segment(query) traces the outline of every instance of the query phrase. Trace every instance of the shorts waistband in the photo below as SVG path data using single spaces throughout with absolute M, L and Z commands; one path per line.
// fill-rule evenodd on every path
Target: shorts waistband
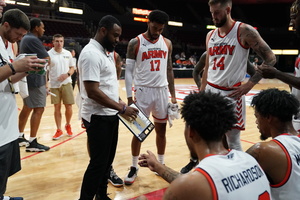
M 207 81 L 207 84 L 215 88 L 226 91 L 230 91 L 234 89 L 226 87 L 225 87 L 217 85 L 214 84 Z M 236 87 L 241 85 L 241 82 L 239 82 L 234 85 L 231 87 Z

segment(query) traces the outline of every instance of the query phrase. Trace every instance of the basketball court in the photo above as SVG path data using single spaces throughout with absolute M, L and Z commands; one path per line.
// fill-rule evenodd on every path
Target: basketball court
M 81 128 L 81 122 L 78 118 L 78 108 L 75 104 L 73 107 L 73 115 L 71 123 L 73 132 L 73 137 L 67 137 L 64 130 L 64 136 L 57 141 L 53 141 L 52 137 L 56 130 L 56 126 L 54 120 L 54 108 L 50 101 L 50 96 L 48 96 L 45 111 L 43 115 L 38 133 L 38 142 L 51 147 L 48 152 L 38 153 L 31 153 L 25 152 L 25 147 L 20 147 L 22 170 L 8 179 L 6 195 L 21 196 L 26 200 L 77 200 L 79 197 L 82 178 L 88 163 L 89 159 L 86 146 L 86 135 L 85 130 Z M 140 168 L 137 179 L 131 186 L 127 186 L 116 188 L 109 184 L 108 185 L 109 198 L 119 200 L 133 199 L 138 196 L 145 195 L 151 200 L 161 199 L 165 188 L 168 187 L 168 183 L 147 168 Z M 172 128 L 167 127 L 167 144 L 165 158 L 165 164 L 173 169 L 178 171 L 189 162 L 189 152 L 185 142 L 183 133 L 184 129 L 184 123 L 182 119 L 176 119 Z M 132 136 L 131 132 L 120 122 L 119 140 L 115 159 L 113 165 L 116 173 L 123 179 L 128 172 L 131 162 L 131 152 L 130 148 Z M 247 105 L 246 131 L 242 131 L 241 138 L 243 149 L 245 150 L 255 143 L 259 141 L 259 133 L 255 123 L 255 119 L 253 109 Z M 197 88 L 192 78 L 183 78 L 179 79 L 175 79 L 175 86 L 178 103 L 181 103 L 185 96 Z M 276 79 L 263 79 L 246 96 L 247 104 L 251 103 L 251 97 L 262 89 L 274 87 L 281 89 L 289 90 L 289 86 Z M 156 154 L 155 135 L 153 131 L 142 144 L 141 154 L 149 150 Z M 125 84 L 124 80 L 120 80 L 120 95 L 123 101 L 127 102 L 125 88 Z M 23 104 L 20 95 L 16 95 L 18 106 L 20 110 Z M 25 137 L 29 139 L 29 120 L 25 129 Z M 74 93 L 75 97 L 77 93 L 76 87 Z M 64 114 L 62 124 L 65 124 Z

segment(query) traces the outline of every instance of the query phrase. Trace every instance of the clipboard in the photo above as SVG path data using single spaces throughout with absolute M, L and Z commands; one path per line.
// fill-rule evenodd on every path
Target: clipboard
M 150 121 L 146 115 L 140 110 L 136 104 L 133 103 L 129 106 L 132 107 L 136 108 L 140 111 L 139 112 L 136 119 L 134 120 L 129 120 L 123 117 L 119 113 L 118 116 L 119 118 L 122 122 L 130 131 L 140 142 L 143 142 L 151 132 L 154 128 L 154 124 Z

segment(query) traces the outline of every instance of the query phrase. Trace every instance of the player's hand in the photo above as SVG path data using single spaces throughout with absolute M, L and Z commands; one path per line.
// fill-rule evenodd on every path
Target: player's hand
M 232 89 L 232 93 L 231 93 L 227 96 L 230 97 L 234 99 L 237 99 L 246 94 L 251 90 L 252 86 L 250 84 L 247 83 L 243 84 L 241 86 L 235 87 L 230 88 Z
M 137 163 L 142 167 L 148 167 L 150 170 L 155 172 L 155 168 L 158 163 L 159 163 L 155 156 L 151 151 L 147 150 L 147 154 L 142 154 L 139 156 L 139 160 L 141 160 Z
M 276 77 L 276 74 L 278 70 L 275 67 L 263 64 L 257 67 L 257 72 L 263 76 L 263 78 L 269 78 L 271 79 Z
M 35 56 L 27 56 L 21 59 L 16 60 L 13 62 L 13 66 L 16 72 L 20 72 L 35 71 L 39 71 L 43 68 L 46 66 L 44 65 L 48 62 L 44 59 L 40 59 Z

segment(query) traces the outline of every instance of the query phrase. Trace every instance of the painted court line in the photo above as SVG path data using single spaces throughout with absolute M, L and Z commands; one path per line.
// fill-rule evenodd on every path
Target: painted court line
M 63 141 L 54 145 L 51 147 L 49 148 L 52 149 L 65 143 L 77 137 L 83 133 L 85 132 L 85 130 L 71 137 L 70 138 Z M 41 153 L 45 153 L 43 152 L 38 152 L 34 153 L 30 155 L 26 156 L 20 159 L 23 160 L 24 160 L 32 157 Z

